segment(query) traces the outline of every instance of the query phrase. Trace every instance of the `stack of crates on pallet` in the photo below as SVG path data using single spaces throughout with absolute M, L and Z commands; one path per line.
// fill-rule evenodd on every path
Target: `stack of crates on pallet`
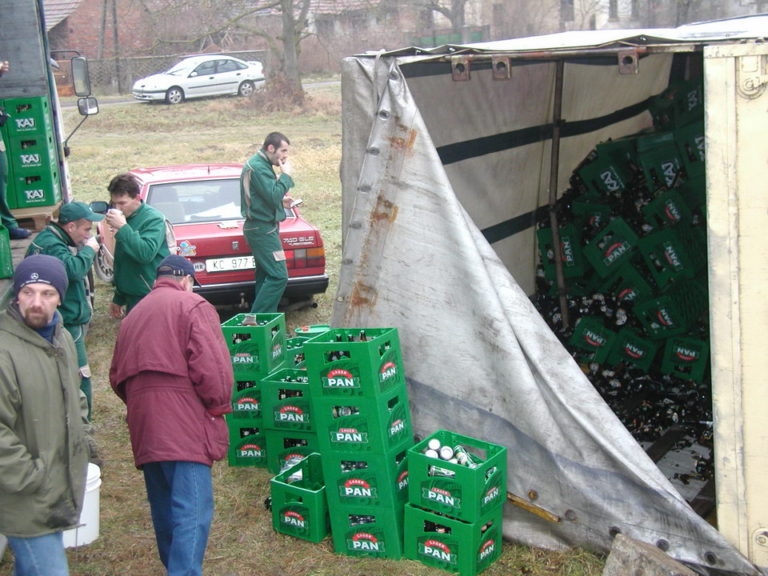
M 506 500 L 507 448 L 445 430 L 440 430 L 408 450 L 409 500 L 405 507 L 404 553 L 406 558 L 418 560 L 427 565 L 465 576 L 472 576 L 484 570 L 501 556 L 503 533 L 503 505 Z
M 347 555 L 398 559 L 402 556 L 404 504 L 407 498 L 408 475 L 406 455 L 413 442 L 409 403 L 397 330 L 392 328 L 374 329 L 333 329 L 316 336 L 303 345 L 315 428 L 322 458 L 327 500 L 331 515 L 331 530 L 335 552 Z
M 274 531 L 312 542 L 321 542 L 329 532 L 328 507 L 320 453 L 313 452 L 302 458 L 271 479 L 272 515 Z
M 7 185 L 8 189 L 6 200 L 10 209 L 17 209 L 41 206 L 52 206 L 61 200 L 60 172 L 59 161 L 56 155 L 57 144 L 54 140 L 50 104 L 48 96 L 13 98 L 0 100 L 0 105 L 10 117 L 2 127 L 2 136 L 5 143 L 8 163 Z
M 233 412 L 227 415 L 230 437 L 228 461 L 231 466 L 251 466 L 266 467 L 268 453 L 263 418 L 261 379 L 282 367 L 286 358 L 286 328 L 284 314 L 239 314 L 222 323 L 222 329 L 232 359 L 234 382 L 232 405 Z

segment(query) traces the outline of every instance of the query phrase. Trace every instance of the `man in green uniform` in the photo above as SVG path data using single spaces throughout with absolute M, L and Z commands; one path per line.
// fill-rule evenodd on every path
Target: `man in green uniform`
M 170 254 L 166 239 L 165 218 L 161 212 L 143 202 L 140 197 L 140 184 L 131 174 L 125 173 L 114 176 L 108 187 L 113 207 L 106 215 L 106 223 L 115 230 L 114 273 L 114 293 L 110 308 L 110 315 L 115 318 L 121 318 L 131 310 L 153 287 L 159 262 Z
M 59 309 L 65 327 L 72 336 L 76 346 L 81 382 L 80 388 L 85 394 L 88 401 L 88 416 L 91 420 L 92 402 L 91 375 L 85 342 L 88 325 L 92 316 L 92 309 L 87 282 L 87 277 L 98 249 L 98 241 L 91 234 L 92 223 L 103 220 L 104 216 L 92 212 L 87 204 L 80 202 L 70 202 L 61 206 L 57 223 L 53 222 L 40 232 L 28 248 L 26 255 L 43 254 L 55 257 L 63 262 L 68 278 L 68 287 Z
M 251 313 L 272 313 L 276 312 L 288 279 L 286 259 L 279 236 L 279 223 L 286 218 L 285 207 L 290 206 L 291 198 L 285 195 L 294 185 L 288 155 L 290 143 L 287 137 L 278 132 L 272 132 L 265 138 L 262 148 L 244 164 L 241 179 L 241 212 L 246 221 L 244 225 L 244 234 L 255 259 L 255 293 Z M 273 167 L 280 167 L 277 175 Z

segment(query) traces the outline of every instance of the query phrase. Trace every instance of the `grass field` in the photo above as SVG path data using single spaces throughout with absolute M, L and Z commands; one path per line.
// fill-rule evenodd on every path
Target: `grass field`
M 317 298 L 318 308 L 288 313 L 288 329 L 307 324 L 329 322 L 341 252 L 341 189 L 338 175 L 341 156 L 341 116 L 338 84 L 312 89 L 308 110 L 265 115 L 247 101 L 228 98 L 194 101 L 177 106 L 137 104 L 103 104 L 101 113 L 87 121 L 71 140 L 71 180 L 76 200 L 107 199 L 106 185 L 114 174 L 133 168 L 174 163 L 239 162 L 254 154 L 267 131 L 280 130 L 291 138 L 297 197 L 306 200 L 301 212 L 322 230 L 326 245 L 330 287 L 326 294 Z M 93 544 L 68 551 L 72 576 L 148 576 L 164 574 L 156 552 L 142 475 L 133 465 L 125 421 L 125 408 L 111 391 L 107 377 L 118 322 L 108 317 L 109 285 L 98 284 L 95 316 L 87 342 L 94 379 L 94 431 L 104 462 L 100 492 L 100 536 Z M 330 538 L 316 545 L 273 532 L 271 516 L 262 503 L 269 494 L 270 475 L 265 469 L 229 467 L 225 462 L 213 466 L 216 507 L 204 572 L 210 576 L 434 576 L 447 573 L 409 560 L 362 559 L 334 554 Z M 505 542 L 502 558 L 483 573 L 489 576 L 525 575 L 595 576 L 602 572 L 603 558 L 580 550 L 554 553 Z M 74 126 L 77 120 L 75 111 L 67 110 L 67 125 Z M 10 573 L 10 556 L 7 552 L 0 573 Z

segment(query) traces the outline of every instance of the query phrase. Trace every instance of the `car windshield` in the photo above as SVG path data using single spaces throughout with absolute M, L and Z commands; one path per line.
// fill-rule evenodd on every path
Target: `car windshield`
M 171 75 L 179 76 L 180 75 L 184 75 L 188 72 L 189 68 L 189 64 L 185 62 L 180 62 L 167 71 L 166 74 Z
M 156 184 L 150 187 L 147 196 L 147 203 L 164 213 L 171 223 L 176 224 L 199 221 L 218 221 L 242 218 L 240 211 L 240 194 L 239 179 L 220 179 L 212 180 L 179 182 Z

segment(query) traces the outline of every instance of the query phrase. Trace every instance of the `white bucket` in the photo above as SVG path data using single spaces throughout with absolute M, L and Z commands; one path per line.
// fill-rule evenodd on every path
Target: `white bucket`
M 63 540 L 65 548 L 77 547 L 91 543 L 99 537 L 100 487 L 101 483 L 100 468 L 93 463 L 89 463 L 87 473 L 86 488 L 83 507 L 77 527 L 63 532 Z

